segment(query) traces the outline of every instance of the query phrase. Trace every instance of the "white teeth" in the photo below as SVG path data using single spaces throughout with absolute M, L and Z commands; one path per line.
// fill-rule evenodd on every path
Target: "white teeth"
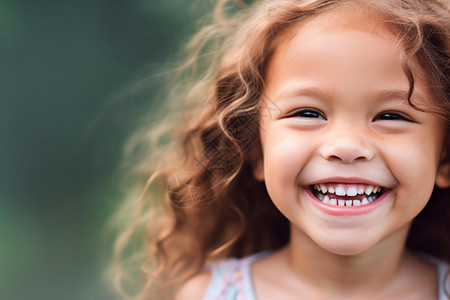
M 367 200 L 369 199 L 365 197 L 361 200 L 363 201 L 357 200 L 349 200 L 337 199 L 333 198 L 331 199 L 327 196 L 325 196 L 322 201 L 323 203 L 328 204 L 334 206 L 338 205 L 339 206 L 364 206 L 374 201 L 372 200 L 373 201 Z
M 379 193 L 382 191 L 382 187 L 378 186 L 367 185 L 359 184 L 329 184 L 322 183 L 318 184 L 314 184 L 312 187 L 315 191 L 314 193 L 315 197 L 324 203 L 329 205 L 348 206 L 363 206 L 369 204 L 374 201 L 379 197 Z M 330 198 L 335 195 L 342 197 L 354 197 L 358 199 L 342 199 Z M 358 195 L 363 195 L 361 196 L 355 197 Z
M 343 186 L 336 186 L 338 187 L 328 186 L 328 187 L 324 184 L 316 184 L 312 187 L 316 190 L 324 194 L 328 193 L 332 194 L 336 194 L 338 196 L 352 196 L 361 195 L 365 193 L 368 196 L 380 192 L 382 188 L 378 186 L 366 186 L 365 188 L 362 186 L 357 187 L 353 186 L 351 186 L 347 188 Z
M 321 197 L 321 201 L 326 204 L 334 206 L 338 205 L 339 206 L 363 206 L 368 204 L 374 201 L 375 197 L 373 196 L 368 197 L 363 197 L 363 199 L 361 200 L 356 200 L 358 199 L 352 200 L 348 200 L 331 198 L 327 195 Z
M 335 192 L 336 195 L 339 196 L 345 196 L 346 194 L 345 189 L 342 187 L 336 187 Z
M 356 188 L 352 187 L 350 187 L 347 191 L 347 196 L 355 196 L 357 195 L 357 191 Z

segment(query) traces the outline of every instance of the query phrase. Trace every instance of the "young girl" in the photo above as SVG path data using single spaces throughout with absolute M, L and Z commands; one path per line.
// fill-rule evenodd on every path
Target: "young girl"
M 116 251 L 118 257 L 126 256 L 135 236 L 145 241 L 145 250 L 138 261 L 143 285 L 137 298 L 142 299 L 361 299 L 449 299 L 450 221 L 450 138 L 450 14 L 445 3 L 434 0 L 264 0 L 239 10 L 222 0 L 218 5 L 214 24 L 207 26 L 193 41 L 195 55 L 189 70 L 202 70 L 189 90 L 174 89 L 172 110 L 188 102 L 191 114 L 171 123 L 176 123 L 157 144 L 164 152 L 150 152 L 138 169 L 150 177 L 135 207 L 134 222 L 118 239 Z M 117 281 L 125 276 L 120 268 Z M 156 136 L 155 129 L 145 139 Z

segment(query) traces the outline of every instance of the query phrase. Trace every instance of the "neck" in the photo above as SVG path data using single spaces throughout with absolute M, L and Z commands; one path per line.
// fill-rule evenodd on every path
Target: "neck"
M 372 291 L 387 290 L 395 285 L 397 276 L 401 271 L 405 261 L 409 257 L 405 253 L 404 247 L 409 227 L 405 226 L 367 251 L 356 255 L 339 255 L 326 251 L 320 247 L 306 235 L 291 227 L 291 241 L 286 250 L 288 254 L 288 265 L 294 274 L 319 289 L 327 291 L 334 295 L 340 295 L 344 296 L 350 293 L 353 295 L 359 290 L 362 294 Z

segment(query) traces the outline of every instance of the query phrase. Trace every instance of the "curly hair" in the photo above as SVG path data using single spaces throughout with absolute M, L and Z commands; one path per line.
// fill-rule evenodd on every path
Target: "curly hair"
M 123 282 L 135 276 L 139 278 L 136 299 L 153 294 L 158 299 L 169 299 L 181 284 L 201 271 L 207 261 L 233 256 L 240 257 L 263 250 L 280 248 L 289 241 L 289 223 L 272 203 L 262 182 L 255 180 L 252 171 L 252 154 L 259 145 L 259 122 L 267 63 L 279 43 L 281 35 L 293 26 L 339 7 L 358 7 L 381 22 L 381 26 L 395 33 L 400 39 L 404 48 L 403 67 L 410 84 L 409 96 L 413 93 L 415 79 L 421 75 L 428 84 L 434 100 L 431 112 L 437 114 L 449 129 L 450 117 L 450 15 L 446 3 L 434 0 L 262 0 L 249 6 L 240 1 L 218 1 L 210 22 L 188 44 L 184 64 L 180 66 L 165 100 L 171 114 L 164 112 L 164 118 L 159 126 L 141 129 L 131 140 L 126 153 L 135 158 L 131 167 L 135 189 L 140 193 L 131 192 L 119 215 L 126 227 L 116 241 L 115 279 L 120 290 L 126 295 L 126 288 L 120 288 Z M 411 248 L 450 260 L 450 210 L 449 191 L 435 188 L 430 201 L 414 221 L 407 244 Z M 447 128 L 445 145 L 446 153 L 450 153 L 450 132 Z M 443 163 L 450 163 L 450 155 L 443 158 Z

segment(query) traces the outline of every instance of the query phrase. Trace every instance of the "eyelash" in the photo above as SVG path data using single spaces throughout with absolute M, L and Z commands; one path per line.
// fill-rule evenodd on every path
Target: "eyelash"
M 293 111 L 286 116 L 289 117 L 300 117 L 310 119 L 318 119 L 327 120 L 327 119 L 320 110 L 319 110 L 312 108 L 302 108 Z
M 373 121 L 405 121 L 412 122 L 411 118 L 404 114 L 399 112 L 393 111 L 387 111 L 381 113 L 374 118 Z
M 321 119 L 326 121 L 327 119 L 321 111 L 317 109 L 311 108 L 302 108 L 295 110 L 288 114 L 287 117 L 298 117 L 310 119 Z M 396 111 L 385 111 L 376 116 L 372 121 L 405 121 L 412 122 L 411 118 L 404 114 Z

